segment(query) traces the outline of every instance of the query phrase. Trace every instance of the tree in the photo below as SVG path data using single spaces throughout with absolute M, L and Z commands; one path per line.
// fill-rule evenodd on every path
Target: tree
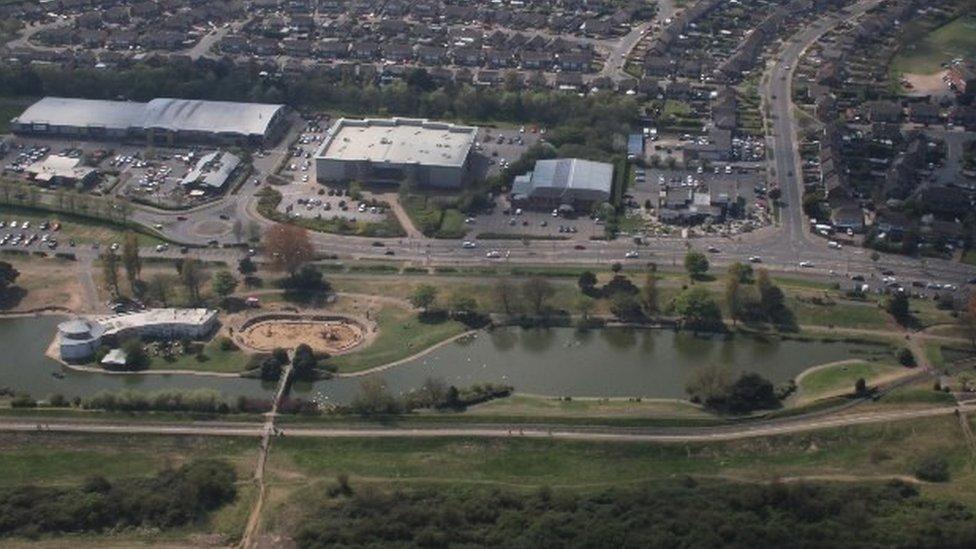
M 597 281 L 596 275 L 592 272 L 587 270 L 582 272 L 579 276 L 577 283 L 579 288 L 584 294 L 591 295 L 595 293 L 595 288 Z
M 709 270 L 709 262 L 707 258 L 703 253 L 695 251 L 690 251 L 685 255 L 684 262 L 685 268 L 692 280 L 698 279 L 704 275 Z
M 640 305 L 645 315 L 650 316 L 657 315 L 659 311 L 657 281 L 656 277 L 649 273 L 645 278 L 644 284 L 641 289 L 640 298 Z
M 579 312 L 584 322 L 588 321 L 589 317 L 588 316 L 594 305 L 594 299 L 586 295 L 579 295 L 575 303 L 576 308 Z
M 148 279 L 146 289 L 146 296 L 151 300 L 165 307 L 168 305 L 171 288 L 175 282 L 171 276 L 160 274 L 155 274 Z
M 110 250 L 102 254 L 103 275 L 106 285 L 114 297 L 119 295 L 119 259 L 114 251 Z
M 318 360 L 309 345 L 302 343 L 296 347 L 292 361 L 293 375 L 294 379 L 307 381 L 314 380 L 317 376 L 317 370 Z
M 219 298 L 225 298 L 232 294 L 238 285 L 237 279 L 227 270 L 221 270 L 214 273 L 211 280 L 211 289 Z
M 515 287 L 507 276 L 501 276 L 495 280 L 493 287 L 493 292 L 497 300 L 501 305 L 503 310 L 506 315 L 510 315 L 516 308 L 517 298 L 517 292 Z
M 858 378 L 855 383 L 854 391 L 854 395 L 858 397 L 862 397 L 867 395 L 868 391 L 865 379 L 863 378 Z
M 619 319 L 623 321 L 635 321 L 641 319 L 643 315 L 640 303 L 630 294 L 622 293 L 616 293 L 611 297 L 610 308 L 611 312 Z
M 200 261 L 195 258 L 185 258 L 179 266 L 179 270 L 180 280 L 186 290 L 188 300 L 193 304 L 199 303 L 200 299 L 200 287 L 204 279 L 205 275 Z
M 725 400 L 733 384 L 733 374 L 731 368 L 725 365 L 715 364 L 710 364 L 704 367 L 694 370 L 685 388 L 687 394 L 691 397 L 692 401 L 697 402 L 710 406 L 717 402 L 721 402 Z
M 726 282 L 724 295 L 726 306 L 733 321 L 733 326 L 735 326 L 737 319 L 740 318 L 741 308 L 741 285 L 740 278 L 734 274 L 730 272 Z
M 898 350 L 897 356 L 899 363 L 906 367 L 915 367 L 917 364 L 915 357 L 913 353 L 908 347 L 903 347 Z
M 354 412 L 364 416 L 398 414 L 402 409 L 402 405 L 389 391 L 384 380 L 377 377 L 369 377 L 361 382 L 359 392 L 354 398 L 350 406 Z
M 753 275 L 753 269 L 750 265 L 739 262 L 735 262 L 729 266 L 729 276 L 735 277 L 743 284 L 749 283 Z
M 477 308 L 477 301 L 472 297 L 465 293 L 459 292 L 452 295 L 449 301 L 448 306 L 452 314 L 460 316 L 466 316 L 475 312 Z
M 747 413 L 755 410 L 770 409 L 779 407 L 779 400 L 776 396 L 773 384 L 768 380 L 756 373 L 744 373 L 732 386 L 726 401 L 727 409 L 733 413 Z
M 524 298 L 528 303 L 532 312 L 537 316 L 542 315 L 546 309 L 548 300 L 555 294 L 555 290 L 549 281 L 537 275 L 526 280 L 522 286 L 522 294 Z
M 781 289 L 773 283 L 766 269 L 758 269 L 757 273 L 756 284 L 759 291 L 760 307 L 764 315 L 770 320 L 774 320 L 778 318 L 785 307 L 785 297 Z
M 705 288 L 698 286 L 684 290 L 676 297 L 674 307 L 676 312 L 681 318 L 683 326 L 693 329 L 714 329 L 720 327 L 722 318 L 719 306 Z
M 137 293 L 136 289 L 141 271 L 141 260 L 139 254 L 139 249 L 138 240 L 136 236 L 132 231 L 125 232 L 122 249 L 122 263 L 126 272 L 128 282 L 133 293 Z
M 126 340 L 122 343 L 121 348 L 126 357 L 126 368 L 130 370 L 141 370 L 148 366 L 149 358 L 140 339 L 136 338 L 131 338 Z
M 252 275 L 257 272 L 257 266 L 250 257 L 245 257 L 239 261 L 237 269 L 240 274 L 246 278 Z
M 436 300 L 438 292 L 438 288 L 428 284 L 421 284 L 414 289 L 409 299 L 413 306 L 420 309 L 425 313 L 427 313 Z
M 885 301 L 885 310 L 900 324 L 905 324 L 910 317 L 910 310 L 909 299 L 906 293 L 897 291 L 889 295 Z
M 6 262 L 0 261 L 0 303 L 4 303 L 8 298 L 8 292 L 14 285 L 20 273 L 10 263 Z
M 976 349 L 976 293 L 973 293 L 969 298 L 966 310 L 963 316 L 963 319 L 973 348 Z
M 264 252 L 269 258 L 272 268 L 279 271 L 284 271 L 293 276 L 302 265 L 314 259 L 314 248 L 311 243 L 307 231 L 303 228 L 297 226 L 285 224 L 276 224 L 266 231 L 264 237 Z

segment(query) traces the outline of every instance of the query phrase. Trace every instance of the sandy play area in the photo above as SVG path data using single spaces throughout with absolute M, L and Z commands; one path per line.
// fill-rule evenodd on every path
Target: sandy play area
M 259 351 L 270 351 L 277 347 L 291 349 L 302 343 L 308 344 L 315 352 L 322 352 L 334 355 L 346 352 L 363 343 L 366 334 L 364 328 L 357 323 L 342 319 L 333 319 L 321 320 L 297 319 L 270 319 L 258 321 L 244 328 L 237 334 L 243 345 Z
M 949 93 L 943 78 L 947 71 L 941 71 L 929 75 L 909 73 L 902 74 L 902 82 L 905 94 L 911 96 L 928 96 Z

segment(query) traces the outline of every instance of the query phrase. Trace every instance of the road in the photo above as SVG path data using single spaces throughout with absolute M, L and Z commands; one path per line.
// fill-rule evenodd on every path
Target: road
M 604 65 L 599 74 L 602 77 L 609 77 L 617 82 L 634 77 L 624 71 L 628 58 L 633 50 L 652 29 L 656 25 L 673 16 L 676 11 L 674 0 L 659 0 L 657 4 L 657 12 L 652 20 L 633 27 L 630 32 L 621 38 L 610 51 Z

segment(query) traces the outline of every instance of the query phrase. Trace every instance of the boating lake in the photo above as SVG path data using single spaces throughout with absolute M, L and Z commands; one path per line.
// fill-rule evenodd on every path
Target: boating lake
M 393 393 L 403 393 L 420 386 L 430 376 L 460 387 L 483 382 L 512 384 L 518 392 L 543 395 L 666 398 L 685 398 L 684 387 L 693 369 L 712 364 L 726 364 L 736 371 L 754 371 L 777 383 L 791 379 L 804 370 L 818 364 L 890 352 L 883 346 L 861 343 L 804 341 L 744 336 L 703 335 L 655 329 L 612 328 L 581 331 L 571 328 L 525 329 L 508 326 L 457 340 L 417 359 L 371 375 L 382 377 Z M 0 318 L 0 343 L 5 351 L 0 360 L 0 385 L 42 399 L 55 392 L 69 397 L 88 396 L 102 390 L 216 389 L 229 398 L 239 396 L 270 396 L 273 385 L 256 380 L 183 375 L 112 375 L 71 371 L 44 355 L 63 316 L 52 316 Z M 335 403 L 348 403 L 356 393 L 364 376 L 294 384 L 293 396 Z M 64 378 L 51 376 L 60 371 Z

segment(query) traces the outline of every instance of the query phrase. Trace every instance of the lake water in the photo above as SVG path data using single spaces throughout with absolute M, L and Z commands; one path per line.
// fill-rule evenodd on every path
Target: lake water
M 665 330 L 615 328 L 580 332 L 572 328 L 528 329 L 505 327 L 459 340 L 416 360 L 373 375 L 384 378 L 392 392 L 401 393 L 420 386 L 428 376 L 459 386 L 485 382 L 512 384 L 518 392 L 559 396 L 594 396 L 662 398 L 683 398 L 685 385 L 692 370 L 710 364 L 727 364 L 737 371 L 755 371 L 775 382 L 783 382 L 814 365 L 888 351 L 884 347 L 858 343 L 798 341 L 747 337 L 703 336 Z M 5 351 L 0 359 L 0 386 L 28 392 L 39 399 L 56 392 L 69 397 L 90 395 L 100 390 L 134 389 L 148 391 L 166 388 L 207 388 L 219 390 L 226 396 L 269 396 L 272 386 L 256 380 L 179 375 L 117 376 L 69 371 L 43 355 L 62 317 L 46 316 L 0 319 L 0 344 Z M 344 404 L 355 395 L 363 378 L 341 378 L 313 383 L 296 383 L 294 396 Z M 64 372 L 64 379 L 53 378 L 51 372 Z

